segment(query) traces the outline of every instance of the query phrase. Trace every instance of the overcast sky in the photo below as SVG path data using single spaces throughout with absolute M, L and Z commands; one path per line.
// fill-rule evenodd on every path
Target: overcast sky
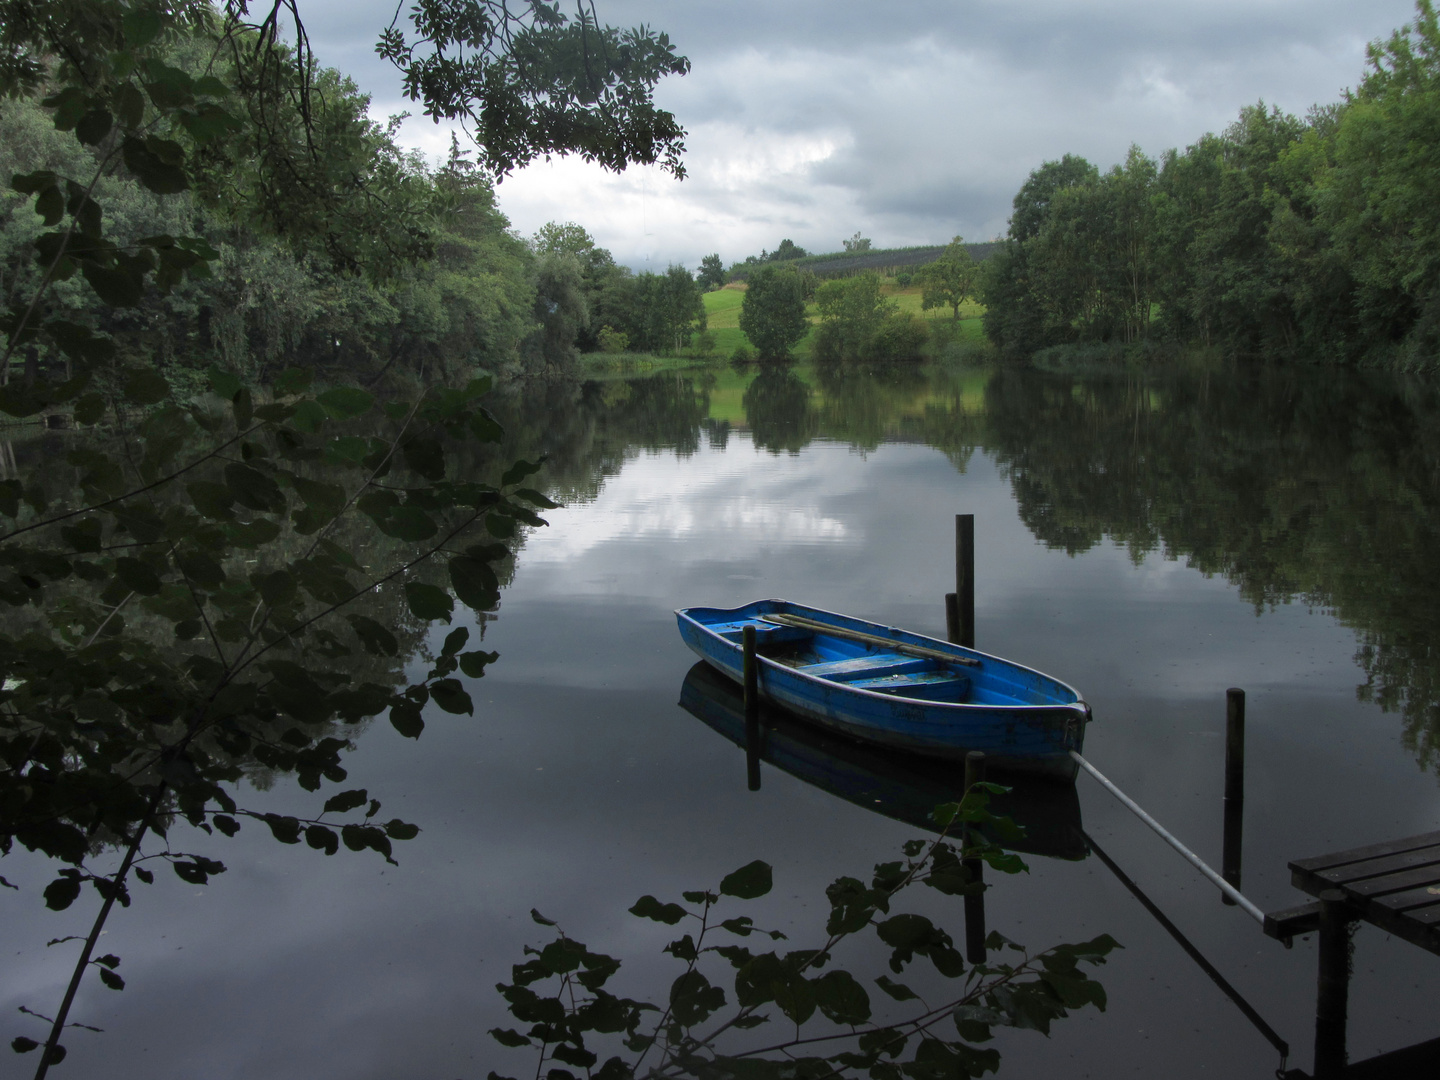
M 957 232 L 974 241 L 1003 233 L 1014 192 L 1036 165 L 1072 151 L 1105 168 L 1121 159 L 1132 141 L 1152 156 L 1228 125 L 1242 106 L 1262 99 L 1293 113 L 1337 99 L 1363 75 L 1366 42 L 1388 35 L 1413 16 L 1412 0 L 1159 0 L 898 0 L 888 3 L 841 0 L 595 0 L 602 22 L 664 29 L 693 64 L 691 75 L 661 83 L 655 98 L 688 129 L 687 179 L 682 184 L 650 167 L 614 176 L 575 160 L 535 164 L 500 185 L 500 206 L 527 236 L 549 220 L 576 220 L 621 261 L 641 270 L 679 262 L 693 269 L 704 254 L 718 251 L 727 263 L 790 238 L 811 251 L 833 251 L 858 230 L 882 247 L 944 242 Z M 371 96 L 377 118 L 416 107 L 401 97 L 398 74 L 374 56 L 373 43 L 396 9 L 392 0 L 301 0 L 301 11 L 320 59 L 352 75 Z M 404 140 L 434 156 L 448 148 L 449 133 L 421 117 L 404 127 Z

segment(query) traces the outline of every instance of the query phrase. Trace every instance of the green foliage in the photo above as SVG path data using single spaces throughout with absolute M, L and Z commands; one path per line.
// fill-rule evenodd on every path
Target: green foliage
M 951 897 L 985 888 L 968 871 L 965 859 L 983 860 L 1000 873 L 1024 869 L 1017 858 L 978 838 L 978 828 L 1002 823 L 986 807 L 989 792 L 1005 790 L 986 784 L 968 792 L 961 803 L 937 808 L 938 819 L 965 833 L 963 845 L 940 839 L 906 843 L 903 859 L 877 865 L 869 881 L 842 876 L 827 889 L 828 915 L 817 947 L 754 952 L 753 939 L 785 940 L 784 933 L 763 929 L 749 916 L 730 912 L 731 899 L 754 900 L 770 893 L 772 868 L 757 860 L 724 877 L 717 889 L 686 891 L 681 904 L 644 896 L 630 911 L 632 915 L 689 930 L 664 948 L 683 968 L 659 1002 L 617 996 L 605 988 L 621 963 L 568 937 L 563 931 L 544 948 L 525 947 L 526 961 L 513 967 L 510 982 L 497 986 L 520 1028 L 494 1028 L 490 1034 L 505 1047 L 535 1049 L 537 1075 L 564 1075 L 559 1065 L 603 1066 L 591 1075 L 615 1078 L 650 1076 L 842 1077 L 979 1076 L 998 1069 L 1000 1054 L 983 1045 L 1001 1025 L 1049 1033 L 1051 1023 L 1086 1005 L 1105 1009 L 1105 991 L 1079 965 L 1101 963 L 1118 944 L 1108 936 L 1033 954 L 993 933 L 986 948 L 1014 955 L 967 967 L 949 933 L 922 914 L 894 909 L 907 891 L 923 885 Z M 846 946 L 861 946 L 870 930 L 886 951 L 891 972 L 926 981 L 929 1005 L 913 989 L 881 973 L 872 983 L 896 1003 L 919 1002 L 900 1017 L 874 1001 L 858 974 L 837 966 Z M 754 1049 L 744 1049 L 739 1034 L 783 1018 L 794 1035 L 771 1035 Z M 540 925 L 555 925 L 532 911 Z
M 958 322 L 960 306 L 974 293 L 977 271 L 977 267 L 961 237 L 956 236 L 939 259 L 920 268 L 914 276 L 922 287 L 922 307 L 925 311 L 935 307 L 948 306 L 952 308 L 954 320 Z M 903 275 L 907 281 L 897 283 L 907 286 L 910 275 Z
M 1259 104 L 1244 109 L 1233 126 L 1152 163 L 1133 148 L 1125 163 L 1102 176 L 1081 159 L 1068 157 L 1038 168 L 1017 195 L 1006 248 L 982 277 L 986 333 L 1003 350 L 1020 355 L 1064 343 L 1141 343 L 1156 329 L 1170 341 L 1222 348 L 1227 354 L 1372 362 L 1408 368 L 1433 368 L 1440 350 L 1440 165 L 1433 133 L 1440 120 L 1440 29 L 1431 0 L 1417 0 L 1415 21 L 1368 50 L 1369 69 L 1358 90 L 1338 105 L 1313 109 L 1304 121 Z
M 499 177 L 541 156 L 574 153 L 616 172 L 633 163 L 660 164 L 676 177 L 683 177 L 684 132 L 671 113 L 655 108 L 650 93 L 663 76 L 687 74 L 690 61 L 676 53 L 667 36 L 642 27 L 623 31 L 597 23 L 592 10 L 581 7 L 568 19 L 556 4 L 536 0 L 511 7 L 498 0 L 421 0 L 409 11 L 414 33 L 409 36 L 396 25 L 399 16 L 383 31 L 376 51 L 402 70 L 407 96 L 423 103 L 425 116 L 464 121 L 482 151 L 482 165 Z
M 629 349 L 629 338 L 624 332 L 618 331 L 607 325 L 602 327 L 598 335 L 599 348 L 601 352 L 613 354 L 624 353 Z
M 718 289 L 726 283 L 726 274 L 720 257 L 717 253 L 703 257 L 697 275 L 697 281 L 702 289 L 709 290 Z
M 400 153 L 349 80 L 314 63 L 295 7 L 277 0 L 256 25 L 240 0 L 223 5 L 0 0 L 0 98 L 14 194 L 5 198 L 0 411 L 17 418 L 62 409 L 92 431 L 0 488 L 0 601 L 10 612 L 0 642 L 0 855 L 19 843 L 64 865 L 43 893 L 48 907 L 66 910 L 92 885 L 101 902 L 37 1066 L 37 1080 L 66 1054 L 59 1041 L 81 978 L 94 965 L 105 987 L 123 989 L 116 956 L 90 957 L 115 902 L 128 907 L 132 882 L 153 883 L 155 860 L 196 886 L 226 869 L 221 861 L 171 847 L 176 825 L 234 836 L 248 817 L 283 843 L 392 855 L 419 827 L 376 818 L 382 804 L 359 788 L 332 795 L 311 819 L 239 806 L 244 779 L 289 772 L 307 792 L 346 780 L 347 727 L 385 713 L 401 736 L 419 736 L 428 703 L 449 714 L 474 714 L 459 672 L 477 679 L 497 655 L 466 648 L 468 629 L 454 628 L 427 673 L 411 682 L 403 666 L 432 620 L 450 621 L 457 602 L 482 612 L 499 602 L 499 564 L 520 527 L 545 525 L 533 508 L 556 505 L 522 483 L 540 466 L 521 460 L 487 484 L 472 447 L 499 442 L 502 429 L 480 403 L 491 381 L 444 371 L 422 395 L 382 401 L 355 385 L 312 390 L 315 363 L 301 356 L 302 326 L 339 362 L 348 323 L 386 329 L 392 346 L 380 374 L 405 354 L 405 337 L 462 356 L 470 375 L 485 349 L 511 350 L 531 327 L 514 313 L 535 300 L 523 251 L 495 210 L 490 182 L 457 147 L 438 174 Z M 481 164 L 493 176 L 548 153 L 577 153 L 611 168 L 660 160 L 679 176 L 682 130 L 649 100 L 659 77 L 689 69 L 661 34 L 614 31 L 539 2 L 518 16 L 482 0 L 427 0 L 413 11 L 417 41 L 389 28 L 380 46 L 433 114 L 476 119 Z M 204 362 L 254 334 L 249 312 L 275 329 L 258 366 L 270 388 Z M 540 266 L 548 315 L 564 308 L 565 267 Z M 168 357 L 145 332 L 156 310 L 183 326 Z M 277 37 L 283 7 L 296 19 L 294 50 Z M 540 334 L 573 346 L 574 330 L 541 320 Z M 198 353 L 188 376 L 153 362 Z M 21 1036 L 11 1043 L 22 1054 L 41 1045 Z M 452 44 L 480 50 L 457 62 Z
M 850 277 L 832 280 L 819 284 L 815 296 L 821 319 L 815 340 L 815 359 L 825 362 L 848 360 L 914 360 L 919 358 L 921 346 L 929 339 L 929 332 L 922 322 L 911 314 L 901 312 L 895 301 L 883 299 L 879 275 L 869 270 Z
M 779 359 L 787 356 L 791 348 L 809 332 L 809 325 L 805 310 L 804 285 L 799 274 L 789 265 L 765 265 L 749 275 L 738 325 L 763 359 Z
M 701 290 L 694 278 L 683 266 L 671 265 L 662 276 L 645 272 L 633 279 L 633 307 L 630 325 L 636 328 L 630 339 L 632 346 L 662 355 L 678 353 L 694 332 L 705 329 L 706 317 Z

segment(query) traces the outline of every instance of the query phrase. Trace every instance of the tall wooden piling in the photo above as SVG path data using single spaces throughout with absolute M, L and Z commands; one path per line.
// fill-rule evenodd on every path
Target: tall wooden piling
M 1350 943 L 1350 924 L 1354 917 L 1345 900 L 1345 892 L 1336 889 L 1320 892 L 1321 909 L 1319 919 L 1319 973 L 1317 993 L 1314 1072 L 1315 1080 L 1335 1080 L 1346 1072 L 1346 1033 L 1348 1006 L 1348 986 L 1351 970 Z
M 987 956 L 985 944 L 986 933 L 985 906 L 983 890 L 983 862 L 978 858 L 966 858 L 961 861 L 970 881 L 977 886 L 975 892 L 964 895 L 964 907 L 966 950 L 967 959 L 971 964 L 984 963 Z M 985 753 L 971 750 L 966 756 L 965 769 L 965 793 L 969 793 L 977 783 L 983 782 L 985 778 Z M 963 835 L 963 847 L 979 839 L 967 828 Z
M 756 629 L 754 625 L 746 625 L 742 631 L 745 740 L 747 768 L 747 784 L 750 791 L 759 791 L 761 785 L 759 747 L 760 735 L 758 689 L 758 663 L 756 653 Z
M 956 515 L 956 584 L 958 635 L 954 640 L 962 646 L 973 648 L 975 644 L 975 626 L 974 607 L 975 601 L 974 514 Z
M 1225 769 L 1222 877 L 1238 890 L 1241 886 L 1244 790 L 1245 698 L 1243 689 L 1229 688 L 1226 693 Z M 1233 905 L 1235 901 L 1221 894 L 1224 903 Z
M 756 628 L 752 625 L 745 625 L 742 630 L 744 707 L 747 724 L 753 718 L 758 718 L 758 670 L 756 654 Z
M 952 643 L 961 644 L 960 620 L 957 593 L 945 593 L 945 609 L 947 640 Z

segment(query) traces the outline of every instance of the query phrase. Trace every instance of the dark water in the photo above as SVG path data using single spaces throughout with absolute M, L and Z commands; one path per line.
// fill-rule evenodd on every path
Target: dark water
M 1075 684 L 1095 709 L 1086 755 L 1206 859 L 1219 864 L 1225 687 L 1245 687 L 1249 705 L 1245 892 L 1267 911 L 1305 899 L 1289 885 L 1288 860 L 1440 827 L 1436 779 L 1440 708 L 1440 400 L 1424 386 L 1319 370 L 1142 378 L 1003 372 L 738 372 L 722 369 L 542 389 L 499 405 L 517 452 L 549 451 L 548 489 L 569 504 L 526 541 L 485 643 L 502 657 L 475 686 L 476 719 L 435 714 L 417 746 L 379 723 L 359 737 L 349 775 L 425 831 L 398 850 L 398 870 L 368 856 L 282 847 L 250 830 L 215 847 L 231 870 L 202 889 L 164 878 L 112 921 L 103 947 L 124 957 L 125 992 L 87 989 L 74 1016 L 106 1032 L 71 1034 L 64 1076 L 238 1078 L 483 1077 L 490 1068 L 526 1076 L 534 1060 L 499 1048 L 485 1030 L 510 1022 L 493 987 L 543 934 L 527 915 L 536 906 L 581 940 L 625 960 L 622 990 L 661 996 L 676 970 L 658 950 L 673 934 L 624 913 L 642 892 L 672 899 L 758 857 L 775 865 L 776 890 L 760 909 L 795 940 L 811 940 L 831 878 L 865 872 L 917 832 L 899 804 L 944 788 L 946 776 L 925 770 L 909 796 L 885 768 L 869 781 L 882 803 L 841 797 L 802 767 L 762 766 L 762 790 L 747 791 L 744 752 L 678 703 L 693 659 L 678 640 L 671 609 L 781 596 L 943 635 L 942 593 L 953 588 L 953 514 L 976 514 L 978 644 Z M 989 926 L 1035 947 L 1110 933 L 1126 946 L 1099 972 L 1110 1006 L 1059 1022 L 1051 1034 L 1001 1033 L 1002 1076 L 1272 1076 L 1279 1056 L 1097 859 L 1057 843 L 1020 877 L 991 880 Z M 1078 821 L 1293 1047 L 1291 1065 L 1309 1069 L 1315 978 L 1313 938 L 1288 951 L 1266 937 L 1086 777 L 1036 821 Z M 1358 933 L 1349 1043 L 1355 1059 L 1439 1036 L 1440 960 L 1365 927 Z M 53 1007 L 68 971 L 46 940 L 79 930 L 83 915 L 40 909 L 44 870 L 9 857 L 4 895 L 5 1009 Z M 296 812 L 314 800 L 284 783 L 249 801 Z M 959 902 L 936 913 L 960 936 Z

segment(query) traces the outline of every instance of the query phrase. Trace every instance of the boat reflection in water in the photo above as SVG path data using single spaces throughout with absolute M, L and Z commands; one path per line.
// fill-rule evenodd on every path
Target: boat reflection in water
M 930 814 L 936 805 L 957 801 L 963 796 L 964 763 L 928 759 L 845 740 L 809 724 L 776 707 L 762 704 L 756 740 L 747 740 L 743 695 L 738 685 L 701 661 L 690 669 L 681 688 L 680 706 L 747 752 L 753 788 L 758 786 L 758 761 L 764 761 L 812 785 L 863 808 L 932 832 L 938 831 Z M 1027 775 L 1011 775 L 992 771 L 986 778 L 1010 788 L 1007 793 L 990 797 L 990 811 L 1011 818 L 1026 831 L 1023 838 L 1006 842 L 1004 847 L 1021 853 L 1071 860 L 1084 859 L 1089 852 L 1083 834 L 1079 800 L 1073 784 Z

